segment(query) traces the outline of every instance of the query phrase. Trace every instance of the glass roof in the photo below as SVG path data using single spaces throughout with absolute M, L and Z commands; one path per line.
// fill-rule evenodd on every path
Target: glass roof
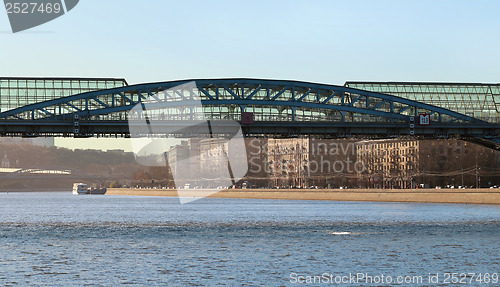
M 500 100 L 500 84 L 457 83 L 427 83 L 383 82 L 352 82 L 350 81 L 345 84 L 346 87 L 388 94 L 422 102 L 441 107 L 490 122 L 499 122 Z

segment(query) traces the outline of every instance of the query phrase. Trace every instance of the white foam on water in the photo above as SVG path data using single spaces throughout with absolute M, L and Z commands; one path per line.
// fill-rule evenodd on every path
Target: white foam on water
M 349 235 L 352 233 L 348 232 L 333 232 L 330 234 L 335 235 Z

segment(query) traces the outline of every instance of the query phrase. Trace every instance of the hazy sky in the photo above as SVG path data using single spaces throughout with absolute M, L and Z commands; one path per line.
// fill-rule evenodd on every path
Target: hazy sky
M 123 77 L 131 84 L 135 83 L 192 78 L 244 77 L 299 80 L 342 85 L 347 80 L 402 81 L 500 82 L 500 40 L 498 36 L 500 29 L 500 1 L 461 1 L 457 0 L 407 1 L 403 0 L 389 1 L 271 1 L 170 1 L 82 0 L 73 10 L 58 19 L 27 31 L 12 35 L 6 14 L 0 11 L 0 38 L 1 48 L 0 76 Z

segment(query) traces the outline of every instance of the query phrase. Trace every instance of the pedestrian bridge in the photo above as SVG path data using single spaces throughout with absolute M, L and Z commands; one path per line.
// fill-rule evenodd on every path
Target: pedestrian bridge
M 124 79 L 36 78 L 0 78 L 0 136 L 40 137 L 49 136 L 80 137 L 107 136 L 130 136 L 128 120 L 128 114 L 134 106 L 147 103 L 152 100 L 163 104 L 160 111 L 150 114 L 148 121 L 161 125 L 190 126 L 201 114 L 208 120 L 232 120 L 241 123 L 244 135 L 251 136 L 291 137 L 306 135 L 333 138 L 359 137 L 364 138 L 394 138 L 401 137 L 430 138 L 458 138 L 477 142 L 490 147 L 500 149 L 500 123 L 498 106 L 500 102 L 500 88 L 498 84 L 408 83 L 348 82 L 343 86 L 294 81 L 251 79 L 198 79 L 129 85 Z M 192 97 L 168 89 L 193 81 L 197 84 L 196 92 L 202 104 L 199 108 L 191 107 Z M 190 137 L 189 129 L 184 129 L 185 133 L 171 134 L 177 137 Z

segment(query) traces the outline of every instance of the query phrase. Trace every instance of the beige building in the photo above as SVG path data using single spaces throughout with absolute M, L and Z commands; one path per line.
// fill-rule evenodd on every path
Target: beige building
M 499 178 L 498 152 L 488 148 L 459 140 L 449 139 L 441 140 L 382 140 L 362 141 L 357 143 L 357 151 L 358 161 L 361 161 L 366 168 L 364 172 L 358 173 L 358 184 L 363 187 L 390 188 L 441 187 L 456 187 L 463 186 L 474 187 L 479 186 L 486 187 L 499 183 Z
M 231 145 L 229 145 L 228 139 L 212 138 L 201 139 L 196 138 L 184 141 L 179 145 L 172 147 L 168 152 L 168 163 L 177 188 L 184 188 L 189 186 L 189 188 L 226 188 L 232 185 L 234 180 L 240 181 L 233 178 L 234 167 L 230 166 L 229 157 L 234 164 L 234 162 L 241 162 L 240 159 L 247 160 L 247 154 L 244 149 L 241 151 L 236 151 L 230 150 Z
M 420 175 L 419 168 L 421 146 L 422 142 L 415 140 L 371 140 L 369 141 L 361 141 L 356 144 L 357 160 L 363 163 L 364 170 L 358 174 L 358 181 L 361 185 L 366 187 L 387 188 L 409 188 L 416 187 L 416 177 Z
M 189 160 L 190 154 L 190 148 L 188 142 L 189 141 L 182 141 L 181 144 L 171 147 L 168 151 L 168 163 L 170 170 L 173 175 L 178 174 L 180 173 L 181 167 L 181 162 L 188 160 Z
M 216 188 L 220 186 L 224 188 L 229 187 L 229 182 L 227 182 L 229 169 L 228 147 L 229 147 L 227 139 L 215 139 L 203 139 L 199 141 L 199 169 L 200 175 L 203 179 L 205 184 L 208 187 Z
M 290 138 L 288 139 L 268 139 L 267 158 L 269 169 L 269 180 L 272 186 L 279 187 L 294 187 L 296 186 L 303 187 L 307 184 L 309 159 L 309 148 L 310 138 Z
M 363 166 L 356 161 L 357 156 L 356 151 L 356 140 L 342 139 L 321 139 L 309 137 L 305 138 L 275 139 L 268 139 L 267 160 L 269 168 L 269 182 L 272 186 L 283 187 L 307 187 L 316 186 L 320 188 L 326 187 L 333 188 L 344 186 L 353 186 L 356 184 L 357 176 L 356 170 L 363 171 Z

